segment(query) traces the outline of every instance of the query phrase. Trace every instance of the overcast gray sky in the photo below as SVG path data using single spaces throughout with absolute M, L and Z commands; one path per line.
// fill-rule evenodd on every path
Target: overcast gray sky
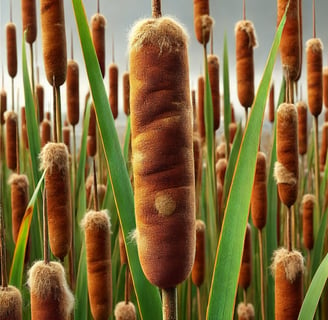
M 127 34 L 134 21 L 143 17 L 149 17 L 151 13 L 151 0 L 100 0 L 100 12 L 105 15 L 107 20 L 106 35 L 106 48 L 107 54 L 106 63 L 107 67 L 112 60 L 111 48 L 112 38 L 114 34 L 115 50 L 115 61 L 119 65 L 120 77 L 126 69 L 128 59 L 127 48 Z M 210 14 L 215 19 L 214 32 L 214 52 L 222 61 L 224 33 L 228 36 L 230 75 L 231 99 L 236 109 L 240 109 L 235 89 L 235 51 L 234 28 L 236 22 L 242 18 L 242 0 L 216 0 L 210 2 Z M 254 51 L 256 75 L 255 82 L 257 88 L 273 40 L 276 24 L 276 10 L 277 2 L 273 0 L 246 0 L 246 18 L 253 21 L 255 28 L 259 45 Z M 162 13 L 174 16 L 185 25 L 190 37 L 189 55 L 191 87 L 196 85 L 198 76 L 202 70 L 202 49 L 195 38 L 193 24 L 193 0 L 162 0 Z M 88 89 L 83 63 L 71 1 L 64 0 L 67 38 L 68 40 L 72 31 L 74 36 L 74 57 L 80 63 L 81 80 L 81 96 L 84 97 Z M 324 46 L 324 66 L 328 63 L 327 51 L 328 47 L 328 24 L 327 20 L 328 6 L 328 0 L 316 0 L 316 18 L 317 36 L 322 39 Z M 10 1 L 1 1 L 0 5 L 1 19 L 1 37 L 0 56 L 5 76 L 5 84 L 10 83 L 6 65 L 5 38 L 5 25 L 9 20 Z M 21 74 L 21 0 L 13 0 L 13 20 L 17 27 L 19 60 L 16 87 L 22 91 Z M 303 42 L 312 37 L 312 0 L 303 0 Z M 52 103 L 51 89 L 46 80 L 42 69 L 43 63 L 41 49 L 41 35 L 39 22 L 38 26 L 37 55 L 41 71 L 40 76 L 42 84 L 46 87 L 48 95 L 46 99 L 48 106 Z M 91 16 L 97 11 L 97 0 L 85 0 L 84 2 L 89 22 Z M 281 77 L 281 70 L 278 57 L 274 75 L 275 82 L 279 85 Z M 306 87 L 306 71 L 303 65 L 302 81 Z M 105 79 L 105 85 L 108 89 L 107 69 Z M 39 17 L 39 1 L 37 1 L 37 12 Z M 222 68 L 220 77 L 222 89 Z M 10 92 L 10 87 L 6 87 L 6 91 Z M 68 56 L 70 56 L 70 50 L 68 45 Z M 19 104 L 23 104 L 22 97 Z

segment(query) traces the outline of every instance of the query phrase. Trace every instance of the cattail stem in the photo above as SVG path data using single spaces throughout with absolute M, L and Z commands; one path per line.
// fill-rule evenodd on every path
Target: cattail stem
M 15 100 L 14 95 L 14 79 L 12 76 L 11 83 L 11 87 L 12 91 L 11 89 L 12 101 L 12 111 L 13 111 L 15 110 L 14 105 L 15 105 L 14 100 Z
M 128 304 L 130 299 L 130 290 L 129 275 L 130 271 L 129 270 L 129 265 L 127 262 L 126 266 L 125 275 L 125 300 L 126 304 Z
M 245 128 L 247 126 L 248 118 L 248 108 L 244 108 L 245 110 Z
M 158 18 L 162 16 L 161 9 L 161 0 L 152 0 L 152 17 L 154 18 Z
M 262 229 L 258 229 L 259 247 L 260 265 L 260 273 L 261 291 L 261 310 L 262 320 L 265 320 L 265 290 L 264 285 L 265 287 L 264 274 L 264 267 L 263 250 L 263 246 Z
M 247 1 L 243 0 L 243 20 L 246 20 L 246 3 L 245 2 Z
M 313 18 L 313 38 L 316 38 L 316 21 L 315 6 L 315 0 L 313 0 L 312 4 Z
M 197 302 L 198 316 L 198 320 L 202 320 L 201 299 L 200 288 L 201 287 L 197 286 Z
M 37 107 L 36 98 L 35 83 L 34 66 L 34 56 L 33 45 L 31 42 L 29 46 L 30 48 L 30 55 L 31 73 L 31 81 L 32 85 L 33 99 L 35 103 L 35 110 L 38 123 L 39 123 L 38 109 Z
M 49 259 L 48 240 L 48 226 L 47 211 L 46 194 L 46 190 L 44 190 L 43 195 L 43 237 L 44 241 L 43 245 L 44 261 L 46 264 L 49 263 Z
M 320 213 L 320 198 L 319 200 L 320 194 L 320 177 L 319 158 L 319 131 L 318 116 L 315 116 L 314 119 L 314 139 L 315 157 L 314 162 L 315 160 L 315 192 L 316 200 L 318 208 L 318 212 Z
M 59 86 L 55 88 L 56 98 L 56 107 L 57 119 L 56 123 L 57 133 L 58 142 L 61 142 L 62 140 L 62 127 L 61 110 L 61 101 L 60 86 Z
M 5 233 L 4 218 L 2 210 L 2 201 L 0 201 L 0 249 L 1 277 L 1 286 L 5 288 L 6 287 L 8 286 L 7 276 L 6 263 L 6 250 L 5 237 Z M 2 197 L 2 194 L 0 194 L 0 197 Z M 2 183 L 2 178 L 1 180 L 1 185 Z
M 57 124 L 56 126 L 57 120 L 56 103 L 56 91 L 55 84 L 55 80 L 53 77 L 53 138 L 54 142 L 60 142 L 58 141 L 57 130 Z
M 287 211 L 286 223 L 287 235 L 286 233 L 287 239 L 287 248 L 290 253 L 292 250 L 292 208 L 288 206 Z
M 162 294 L 163 314 L 163 320 L 173 320 L 177 319 L 177 289 L 178 288 L 174 287 L 172 288 L 162 289 Z
M 98 197 L 97 186 L 97 181 L 96 166 L 96 162 L 94 156 L 93 158 L 93 169 L 94 185 L 94 203 L 95 211 L 99 211 Z
M 245 304 L 247 304 L 247 293 L 246 289 L 243 289 L 243 299 Z

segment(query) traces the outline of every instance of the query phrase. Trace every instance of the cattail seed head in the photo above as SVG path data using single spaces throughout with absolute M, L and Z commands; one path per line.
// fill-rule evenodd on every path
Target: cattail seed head
M 51 122 L 46 118 L 45 117 L 41 123 L 40 127 L 41 133 L 41 147 L 44 147 L 47 143 L 51 141 Z
M 124 113 L 128 116 L 130 113 L 130 88 L 129 73 L 127 72 L 126 71 L 123 75 L 123 105 Z
M 216 163 L 216 171 L 217 179 L 221 184 L 223 187 L 224 183 L 225 175 L 227 167 L 227 162 L 226 158 L 220 158 Z
M 328 131 L 328 122 L 324 122 L 322 128 L 322 132 L 321 145 L 320 149 L 319 158 L 320 170 L 323 171 L 324 171 L 326 162 L 327 150 Z
M 36 10 L 36 1 L 34 0 L 22 0 L 21 2 L 22 8 L 21 6 L 22 12 L 22 18 L 23 32 L 26 31 L 26 42 L 30 44 L 32 44 L 36 39 L 37 35 L 37 31 Z
M 219 79 L 219 60 L 217 56 L 215 55 L 210 55 L 207 57 L 208 69 L 209 77 L 211 90 L 212 98 L 213 109 L 214 131 L 218 129 L 220 125 L 220 100 Z
M 194 7 L 193 5 L 194 11 L 194 25 L 196 37 L 199 42 L 203 45 L 207 44 L 210 38 L 210 34 L 212 29 L 213 21 L 213 20 L 209 15 L 209 1 L 207 0 L 195 0 L 193 1 Z
M 16 113 L 12 111 L 6 111 L 4 115 L 6 124 L 6 159 L 8 168 L 12 170 L 15 170 L 17 165 L 17 133 L 18 129 L 17 126 L 18 118 Z
M 111 63 L 109 67 L 109 101 L 114 119 L 116 119 L 118 115 L 118 67 L 115 63 Z
M 249 303 L 245 304 L 244 302 L 239 303 L 239 304 L 237 308 L 238 320 L 254 320 L 255 318 L 255 313 L 253 305 Z
M 28 284 L 30 289 L 31 299 L 31 310 L 32 320 L 68 320 L 73 309 L 74 301 L 73 295 L 70 291 L 66 281 L 64 268 L 59 262 L 52 262 L 46 263 L 43 261 L 36 261 L 28 272 Z
M 278 186 L 278 191 L 280 199 L 287 207 L 293 206 L 297 198 L 298 186 L 298 162 L 297 129 L 297 114 L 295 106 L 292 104 L 284 103 L 279 106 L 277 113 L 277 160 L 274 171 L 275 176 Z
M 302 203 L 302 211 L 303 215 L 302 219 L 303 223 L 303 239 L 304 247 L 308 249 L 308 250 L 312 250 L 314 242 L 313 225 L 313 215 L 315 204 L 315 197 L 311 194 L 307 194 L 303 196 Z
M 8 72 L 11 78 L 15 77 L 17 73 L 17 48 L 16 31 L 16 27 L 14 23 L 11 22 L 6 25 L 6 31 L 7 51 L 7 64 Z
M 37 102 L 39 117 L 40 124 L 43 121 L 44 117 L 44 89 L 42 85 L 38 84 L 37 84 L 35 88 L 36 92 Z M 48 120 L 50 120 L 49 118 Z
M 312 115 L 316 117 L 321 113 L 322 109 L 322 105 L 323 99 L 322 95 L 323 90 L 322 77 L 322 57 L 323 45 L 320 39 L 316 38 L 312 38 L 306 42 L 307 69 L 307 82 L 308 102 L 309 108 Z
M 69 153 L 70 153 L 70 142 L 71 130 L 69 126 L 63 126 L 62 130 L 63 136 L 63 142 L 66 146 Z
M 22 314 L 22 299 L 20 291 L 15 287 L 11 286 L 5 287 L 1 287 L 0 285 L 0 320 L 19 320 L 23 319 Z
M 72 230 L 71 224 L 72 224 L 71 208 L 69 162 L 68 150 L 65 144 L 61 143 L 52 143 L 50 142 L 43 147 L 40 156 L 41 170 L 47 170 L 45 176 L 45 183 L 47 207 L 49 238 L 50 247 L 53 254 L 62 260 L 67 254 L 71 246 Z
M 269 99 L 269 107 L 268 118 L 269 122 L 273 123 L 274 122 L 275 108 L 275 103 L 274 88 L 274 84 L 272 84 L 270 88 Z
M 105 33 L 106 21 L 105 17 L 101 14 L 97 13 L 91 17 L 91 30 L 92 38 L 95 49 L 99 64 L 102 75 L 104 78 L 105 72 Z
M 302 155 L 306 154 L 307 150 L 307 106 L 305 102 L 303 101 L 299 101 L 296 105 L 297 109 L 298 121 L 298 140 L 299 154 Z
M 134 304 L 130 301 L 127 304 L 125 301 L 121 301 L 115 306 L 114 315 L 116 320 L 135 320 L 137 319 L 136 314 L 136 312 Z
M 195 180 L 196 184 L 201 181 L 202 171 L 202 149 L 201 140 L 199 135 L 198 132 L 194 132 L 193 137 L 193 146 L 194 160 L 195 176 Z
M 324 105 L 327 109 L 328 107 L 328 68 L 327 66 L 323 68 L 323 97 Z
M 302 280 L 304 268 L 304 263 L 302 255 L 297 251 L 289 251 L 285 248 L 281 248 L 274 252 L 273 259 L 273 263 L 271 267 L 275 277 L 275 320 L 290 319 L 297 319 L 302 303 L 303 295 L 303 285 Z
M 110 223 L 107 211 L 88 211 L 82 221 L 81 225 L 85 232 L 86 257 L 87 265 L 87 277 L 88 289 L 91 311 L 94 319 L 107 319 L 111 313 L 112 305 L 112 286 L 111 263 L 111 252 L 110 229 Z
M 199 76 L 201 77 L 198 77 L 198 93 L 197 91 L 198 100 L 197 107 L 198 105 L 197 120 L 198 131 L 202 140 L 204 140 L 205 136 L 205 131 L 204 112 L 204 101 L 205 81 L 203 76 Z
M 236 47 L 236 64 L 237 84 L 238 98 L 241 104 L 244 108 L 248 108 L 252 105 L 254 98 L 254 69 L 253 52 L 253 48 L 257 46 L 255 31 L 254 27 L 252 22 L 248 20 L 242 20 L 237 23 L 235 27 Z
M 237 123 L 233 122 L 232 121 L 229 125 L 229 140 L 231 145 L 234 141 L 235 136 L 237 131 Z
M 246 233 L 244 242 L 244 246 L 241 265 L 239 276 L 239 286 L 246 290 L 249 286 L 251 282 L 252 267 L 251 244 L 251 227 L 248 223 L 246 230 Z
M 74 126 L 79 123 L 79 103 L 80 105 L 79 96 L 79 67 L 76 61 L 72 60 L 69 60 L 67 66 L 67 79 L 66 83 L 67 101 L 67 119 L 70 124 Z
M 66 79 L 67 65 L 66 38 L 63 0 L 41 0 L 40 4 L 41 10 L 41 26 L 42 44 L 44 65 L 47 79 L 50 85 L 53 86 L 58 87 L 64 83 Z
M 226 158 L 226 144 L 227 143 L 223 142 L 219 144 L 216 149 L 216 161 L 217 161 L 222 158 Z
M 266 224 L 267 212 L 267 203 L 266 182 L 266 155 L 262 152 L 258 152 L 257 157 L 256 168 L 253 186 L 251 200 L 251 214 L 253 223 L 256 228 L 260 230 L 263 229 Z
M 5 120 L 4 115 L 7 109 L 7 95 L 5 90 L 3 89 L 1 89 L 0 94 L 0 114 L 1 118 L 0 118 L 2 126 L 5 122 Z

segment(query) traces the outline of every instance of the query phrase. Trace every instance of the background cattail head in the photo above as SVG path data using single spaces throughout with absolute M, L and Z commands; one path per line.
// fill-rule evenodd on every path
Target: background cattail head
M 308 102 L 309 108 L 312 115 L 316 117 L 321 113 L 322 109 L 323 94 L 322 75 L 322 57 L 323 45 L 320 39 L 316 38 L 312 38 L 306 42 L 307 69 L 307 82 Z
M 67 106 L 67 119 L 70 124 L 74 126 L 74 125 L 78 124 L 79 120 L 79 103 L 80 105 L 79 96 L 79 67 L 76 61 L 70 59 L 67 64 L 67 77 L 66 84 Z
M 105 72 L 105 33 L 106 21 L 105 17 L 101 14 L 97 13 L 91 17 L 91 30 L 93 45 L 94 45 L 99 64 L 102 75 L 104 78 Z
M 225 142 L 221 142 L 216 148 L 216 161 L 217 161 L 222 158 L 225 158 L 226 156 L 226 144 Z
M 68 319 L 73 309 L 74 301 L 74 297 L 69 288 L 65 276 L 65 271 L 62 265 L 57 262 L 52 262 L 46 263 L 43 261 L 36 261 L 28 272 L 28 280 L 27 282 L 30 289 L 31 299 L 31 311 L 32 319 Z
M 200 137 L 198 133 L 199 132 L 194 132 L 193 135 L 193 148 L 194 158 L 195 178 L 195 184 L 200 183 L 202 174 L 202 165 L 203 167 L 202 160 L 202 146 Z
M 240 269 L 239 278 L 239 286 L 246 290 L 249 286 L 251 282 L 252 270 L 252 258 L 251 251 L 252 253 L 251 244 L 251 228 L 250 224 L 248 224 L 246 229 L 246 233 L 244 242 L 244 246 L 241 265 Z
M 29 146 L 28 141 L 27 127 L 26 122 L 26 112 L 25 107 L 22 107 L 21 110 L 21 132 L 23 144 L 24 148 L 28 149 Z
M 226 158 L 220 158 L 216 163 L 216 170 L 217 180 L 221 183 L 222 187 L 224 185 L 225 173 L 226 173 L 227 165 L 228 164 Z
M 198 106 L 197 113 L 197 123 L 198 131 L 203 141 L 205 137 L 205 131 L 204 112 L 204 97 L 205 85 L 205 81 L 203 76 L 199 76 L 201 77 L 198 77 L 198 86 L 197 95 L 198 99 L 197 108 Z
M 123 105 L 124 113 L 128 116 L 130 113 L 130 88 L 129 73 L 127 72 L 126 71 L 123 75 Z
M 319 158 L 320 170 L 323 171 L 324 171 L 326 162 L 328 137 L 328 122 L 324 122 L 322 126 L 322 132 L 321 145 L 320 149 Z
M 7 109 L 7 95 L 5 90 L 3 89 L 1 89 L 0 94 L 0 119 L 2 126 L 5 122 L 5 120 L 4 115 Z
M 42 41 L 43 57 L 46 76 L 49 83 L 52 86 L 58 87 L 64 83 L 66 79 L 67 65 L 66 36 L 64 10 L 63 0 L 41 0 L 40 4 L 41 8 L 41 29 Z
M 275 108 L 275 102 L 274 87 L 275 89 L 273 82 L 270 88 L 269 99 L 269 105 L 268 118 L 269 122 L 273 123 L 274 122 Z
M 113 63 L 111 63 L 109 67 L 109 101 L 113 116 L 114 119 L 116 119 L 118 115 L 118 68 L 117 64 Z
M 251 198 L 251 214 L 253 223 L 256 228 L 260 230 L 263 229 L 266 224 L 267 212 L 267 196 L 266 189 L 267 191 L 266 180 L 267 182 L 266 175 L 266 155 L 262 152 L 258 152 L 257 157 L 256 168 L 253 186 Z
M 12 218 L 12 232 L 14 243 L 16 243 L 18 236 L 19 231 L 22 220 L 29 201 L 29 194 L 28 190 L 29 186 L 28 178 L 26 175 L 13 173 L 10 177 L 8 182 L 11 186 L 11 196 Z
M 72 229 L 71 225 L 72 221 L 71 208 L 69 163 L 69 157 L 67 148 L 64 143 L 52 143 L 50 142 L 43 147 L 40 156 L 40 162 L 41 170 L 47 170 L 45 177 L 45 185 L 46 193 L 48 222 L 49 238 L 50 247 L 53 254 L 62 260 L 67 254 L 71 246 L 72 233 Z
M 229 123 L 229 139 L 231 145 L 234 141 L 235 136 L 237 131 L 237 123 L 233 122 Z
M 6 124 L 6 159 L 8 168 L 12 170 L 15 170 L 17 165 L 17 145 L 18 119 L 17 114 L 13 111 L 6 111 L 4 115 L 5 120 Z
M 328 108 L 328 68 L 327 66 L 323 68 L 323 99 L 325 108 Z
M 302 201 L 302 210 L 303 218 L 302 216 L 303 228 L 303 239 L 304 247 L 310 250 L 313 248 L 314 241 L 313 224 L 313 214 L 315 206 L 315 199 L 314 195 L 310 194 L 307 194 L 303 196 Z
M 194 284 L 199 287 L 204 281 L 205 275 L 205 260 L 206 262 L 205 255 L 205 228 L 206 230 L 205 223 L 201 220 L 196 220 L 196 247 L 195 260 L 193 265 L 191 277 Z
M 279 106 L 277 113 L 277 161 L 275 165 L 274 173 L 278 186 L 278 191 L 280 199 L 287 207 L 289 207 L 294 204 L 297 198 L 298 186 L 298 167 L 297 122 L 297 114 L 295 106 L 292 104 L 284 103 Z
M 283 247 L 274 252 L 273 261 L 271 268 L 275 277 L 275 319 L 279 320 L 282 319 L 296 319 L 299 313 L 302 304 L 303 296 L 303 285 L 302 280 L 304 268 L 304 262 L 301 253 L 297 251 L 289 251 Z
M 193 0 L 194 6 L 193 5 L 194 10 L 194 26 L 196 37 L 199 43 L 203 45 L 207 44 L 210 38 L 210 35 L 212 30 L 213 20 L 209 15 L 209 1 L 207 0 Z
M 214 130 L 214 131 L 218 129 L 220 125 L 220 104 L 219 71 L 219 58 L 215 55 L 208 55 L 207 59 L 210 84 L 212 97 L 213 110 Z
M 66 146 L 69 153 L 70 153 L 70 142 L 71 130 L 69 126 L 63 126 L 62 128 L 63 138 L 63 142 Z
M 21 6 L 22 12 L 22 18 L 23 32 L 26 31 L 26 42 L 30 44 L 31 44 L 36 40 L 37 34 L 37 29 L 36 8 L 36 1 L 34 0 L 23 0 L 21 1 L 22 7 Z
M 1 287 L 0 285 L 0 320 L 19 320 L 23 319 L 22 314 L 22 299 L 20 291 L 15 287 L 13 286 Z
M 238 304 L 237 310 L 238 320 L 251 320 L 255 319 L 255 313 L 254 308 L 252 304 L 242 302 Z
M 85 232 L 86 257 L 87 265 L 87 277 L 88 289 L 91 311 L 92 314 L 95 319 L 108 319 L 111 312 L 112 304 L 111 252 L 110 229 L 110 222 L 107 211 L 88 211 L 81 222 L 81 225 Z
M 134 304 L 130 301 L 128 303 L 124 301 L 120 301 L 122 302 L 117 303 L 115 307 L 114 314 L 116 320 L 136 320 L 137 318 L 136 316 L 136 312 Z
M 236 47 L 236 64 L 237 84 L 237 88 L 238 98 L 241 104 L 244 108 L 248 108 L 252 105 L 254 98 L 254 69 L 253 52 L 253 48 L 257 46 L 255 31 L 254 27 L 252 22 L 248 20 L 242 20 L 237 23 L 235 27 Z
M 307 150 L 307 106 L 305 102 L 303 101 L 298 101 L 296 105 L 297 109 L 298 121 L 298 142 L 299 154 L 302 155 L 306 154 Z
M 37 104 L 38 108 L 39 120 L 40 124 L 43 121 L 44 117 L 44 89 L 42 85 L 38 84 L 36 84 L 35 91 L 36 89 Z
M 44 147 L 47 143 L 51 141 L 51 122 L 46 118 L 44 118 L 40 125 L 41 137 L 41 147 Z
M 7 51 L 7 63 L 8 73 L 12 79 L 15 77 L 17 73 L 17 48 L 16 31 L 16 27 L 14 23 L 10 22 L 6 25 L 6 31 Z
M 120 259 L 121 265 L 127 264 L 128 262 L 127 255 L 126 251 L 125 244 L 121 228 L 119 228 L 119 243 L 120 255 Z

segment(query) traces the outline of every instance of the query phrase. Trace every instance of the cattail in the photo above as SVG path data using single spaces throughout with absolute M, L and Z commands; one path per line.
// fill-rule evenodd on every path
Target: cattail
M 204 222 L 200 220 L 196 220 L 196 248 L 195 259 L 191 274 L 193 283 L 197 286 L 199 287 L 204 281 L 205 275 L 205 224 Z
M 79 96 L 79 67 L 76 61 L 73 60 L 69 60 L 67 66 L 67 77 L 66 84 L 67 106 L 67 119 L 69 123 L 74 127 L 79 121 L 79 103 L 80 105 Z
M 213 20 L 209 15 L 209 1 L 207 0 L 195 0 L 193 1 L 194 7 L 194 26 L 196 37 L 199 42 L 200 43 L 204 45 L 207 44 L 210 38 L 211 30 L 212 30 Z
M 203 141 L 205 137 L 205 132 L 204 113 L 204 97 L 205 85 L 205 81 L 203 76 L 199 76 L 201 77 L 198 77 L 198 106 L 197 119 L 198 131 L 202 139 Z
M 202 174 L 202 151 L 201 140 L 199 135 L 198 132 L 194 132 L 193 137 L 193 145 L 194 159 L 195 177 L 195 181 L 196 183 L 200 182 Z
M 298 162 L 297 129 L 297 114 L 295 106 L 292 104 L 284 103 L 279 106 L 277 113 L 277 160 L 274 171 L 275 176 L 278 186 L 278 191 L 280 199 L 287 207 L 291 207 L 295 202 L 297 198 L 298 186 Z
M 96 116 L 95 109 L 94 105 L 93 105 L 90 110 L 90 115 L 88 131 L 87 142 L 87 154 L 89 157 L 93 157 L 96 155 L 97 149 L 96 130 Z
M 173 20 L 166 17 L 143 20 L 134 25 L 130 39 L 130 80 L 132 152 L 134 175 L 135 203 L 138 249 L 141 265 L 146 276 L 151 283 L 161 288 L 172 288 L 185 279 L 191 271 L 194 259 L 195 245 L 195 213 L 194 175 L 192 129 L 192 119 L 190 99 L 188 62 L 186 36 L 184 30 Z
M 252 260 L 251 251 L 252 253 L 251 244 L 251 227 L 248 223 L 246 230 L 246 233 L 244 242 L 244 246 L 241 265 L 239 276 L 239 285 L 245 290 L 248 288 L 251 282 L 252 268 Z
M 218 161 L 218 160 L 226 157 L 226 144 L 227 143 L 223 142 L 219 144 L 216 149 L 216 161 Z
M 7 95 L 5 90 L 3 89 L 1 89 L 0 96 L 0 110 L 1 122 L 2 126 L 5 122 L 5 120 L 4 115 L 7 110 Z
M 307 150 L 307 106 L 305 102 L 303 101 L 298 101 L 296 105 L 297 109 L 298 121 L 298 140 L 299 154 L 302 155 L 306 154 Z
M 130 88 L 129 73 L 127 72 L 126 71 L 123 75 L 123 105 L 124 113 L 128 116 L 130 113 Z
M 44 117 L 44 89 L 42 85 L 38 84 L 37 83 L 35 90 L 36 90 L 37 104 L 38 108 L 39 118 L 40 123 L 43 121 Z M 49 118 L 48 120 L 50 120 Z
M 128 303 L 124 301 L 120 301 L 115 307 L 114 314 L 116 320 L 137 320 L 135 307 L 133 303 L 129 301 Z
M 248 20 L 242 20 L 237 23 L 235 27 L 236 47 L 236 63 L 237 85 L 238 98 L 242 106 L 247 109 L 252 105 L 254 98 L 254 69 L 253 52 L 253 48 L 257 46 L 255 31 L 254 27 L 252 22 Z
M 207 57 L 208 69 L 209 77 L 211 90 L 212 98 L 213 109 L 214 131 L 218 129 L 220 125 L 220 100 L 219 79 L 219 60 L 217 56 L 215 55 L 210 55 Z
M 114 119 L 116 119 L 118 115 L 118 67 L 115 63 L 111 63 L 109 67 L 109 101 L 113 116 Z
M 41 133 L 41 147 L 44 147 L 47 143 L 51 141 L 51 122 L 46 118 L 45 117 L 41 123 L 40 127 Z
M 99 64 L 102 75 L 104 78 L 105 72 L 105 31 L 106 21 L 105 17 L 101 14 L 97 13 L 91 17 L 91 30 L 92 38 Z
M 70 141 L 71 131 L 69 126 L 63 126 L 62 130 L 63 134 L 63 142 L 66 146 L 69 153 L 70 153 Z
M 25 107 L 22 107 L 21 110 L 21 131 L 23 144 L 26 149 L 28 149 L 29 146 L 28 141 L 27 127 L 26 122 L 26 112 Z
M 275 278 L 275 319 L 280 320 L 297 319 L 302 304 L 303 292 L 302 276 L 304 268 L 304 264 L 302 254 L 296 251 L 289 251 L 285 248 L 281 248 L 274 252 L 272 268 Z
M 227 167 L 227 162 L 226 158 L 220 158 L 216 163 L 216 171 L 217 181 L 219 181 L 223 187 L 224 183 L 225 175 Z
M 234 106 L 231 102 L 230 104 L 231 112 L 231 123 L 235 123 L 236 122 L 235 113 Z
M 12 170 L 15 170 L 17 165 L 17 130 L 18 132 L 17 124 L 18 118 L 16 113 L 12 111 L 6 111 L 4 117 L 5 117 L 6 125 L 6 159 L 8 168 Z
M 319 157 L 320 170 L 323 171 L 324 171 L 326 162 L 327 151 L 328 129 L 328 122 L 325 122 L 322 127 L 322 135 L 320 152 Z
M 72 230 L 72 221 L 70 197 L 70 177 L 68 165 L 68 153 L 66 145 L 62 143 L 52 143 L 50 142 L 43 147 L 40 155 L 41 165 L 41 169 L 46 170 L 45 179 L 45 186 L 47 197 L 47 209 L 50 247 L 53 254 L 62 260 L 67 254 L 71 246 Z
M 307 68 L 307 82 L 308 102 L 309 108 L 312 115 L 316 117 L 321 113 L 322 109 L 322 105 L 323 99 L 322 94 L 323 90 L 322 81 L 322 57 L 323 45 L 320 39 L 316 38 L 312 38 L 306 42 Z
M 229 140 L 231 145 L 234 141 L 235 136 L 237 131 L 237 124 L 235 122 L 231 122 L 229 125 Z
M 36 261 L 28 272 L 28 284 L 30 289 L 31 299 L 30 297 L 31 305 L 31 316 L 32 320 L 68 320 L 73 309 L 74 301 L 73 295 L 70 291 L 65 276 L 65 271 L 62 265 L 57 262 L 52 262 L 46 263 L 43 261 Z
M 311 194 L 307 194 L 303 196 L 302 203 L 302 212 L 303 216 L 302 220 L 303 224 L 303 239 L 304 247 L 309 250 L 312 250 L 314 242 L 313 225 L 313 215 L 315 204 L 315 197 Z
M 325 108 L 328 108 L 328 68 L 327 66 L 323 68 L 323 100 Z
M 4 287 L 0 286 L 0 320 L 19 320 L 23 319 L 22 314 L 22 299 L 20 291 L 15 287 L 14 286 L 10 286 Z
M 22 7 L 22 18 L 23 32 L 26 31 L 26 42 L 30 44 L 31 44 L 36 40 L 37 34 L 37 29 L 36 8 L 36 4 L 35 0 L 23 0 L 21 1 Z
M 107 319 L 111 313 L 112 303 L 112 289 L 111 266 L 111 252 L 110 229 L 110 223 L 107 211 L 89 211 L 86 214 L 81 224 L 85 232 L 86 257 L 87 267 L 87 278 L 88 290 L 91 312 L 94 319 Z
M 191 101 L 193 113 L 193 130 L 196 131 L 197 131 L 197 120 L 196 115 L 197 117 L 196 102 L 196 91 L 197 90 L 193 89 L 191 91 Z
M 269 99 L 269 107 L 268 118 L 269 122 L 273 123 L 274 122 L 275 108 L 275 104 L 274 89 L 274 85 L 273 82 L 270 88 Z
M 257 157 L 256 168 L 253 186 L 251 198 L 251 214 L 253 223 L 256 228 L 260 230 L 263 229 L 266 223 L 267 209 L 266 176 L 266 155 L 262 152 L 258 152 Z
M 29 194 L 28 190 L 29 186 L 28 179 L 26 175 L 13 173 L 10 177 L 8 182 L 11 187 L 11 196 L 12 218 L 12 230 L 13 240 L 16 245 L 16 243 L 21 223 L 25 213 L 25 211 L 28 205 L 29 199 Z
M 6 25 L 6 31 L 7 51 L 7 64 L 8 72 L 11 78 L 15 77 L 17 73 L 17 50 L 16 31 L 16 27 L 14 23 L 10 22 Z
M 279 25 L 282 18 L 285 12 L 287 4 L 289 4 L 285 25 L 283 30 L 279 48 L 283 68 L 285 69 L 288 74 L 288 78 L 293 81 L 299 78 L 301 66 L 301 42 L 299 10 L 299 0 L 278 0 L 277 3 L 277 26 Z
M 221 208 L 222 208 L 223 192 L 223 185 L 218 180 L 217 185 L 217 196 L 218 210 L 220 218 L 223 218 L 221 217 L 222 213 Z
M 119 231 L 119 243 L 120 255 L 120 259 L 121 265 L 127 264 L 128 262 L 127 255 L 126 251 L 125 244 L 121 228 L 120 226 Z
M 237 308 L 238 320 L 254 320 L 255 318 L 255 313 L 254 308 L 252 304 L 248 303 L 240 302 Z
M 50 85 L 53 86 L 58 87 L 64 83 L 66 79 L 67 65 L 66 38 L 64 12 L 63 0 L 41 0 L 40 4 L 41 8 L 41 26 L 42 42 L 44 65 L 47 79 Z

